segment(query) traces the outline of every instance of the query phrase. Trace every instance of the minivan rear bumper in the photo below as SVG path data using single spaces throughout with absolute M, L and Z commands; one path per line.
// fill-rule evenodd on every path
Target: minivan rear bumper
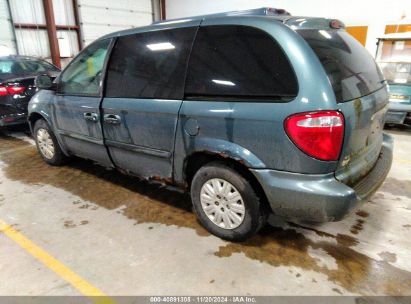
M 404 123 L 411 112 L 411 104 L 407 103 L 408 104 L 400 103 L 396 103 L 390 102 L 389 107 L 389 109 L 386 116 L 386 123 L 403 124 L 405 124 Z
M 340 182 L 336 179 L 333 173 L 321 175 L 300 174 L 266 169 L 255 169 L 251 170 L 260 183 L 266 195 L 273 212 L 278 215 L 288 218 L 319 222 L 335 221 L 339 220 L 351 210 L 358 202 L 367 198 L 378 189 L 385 179 L 391 167 L 393 155 L 393 138 L 385 133 L 382 148 L 378 160 L 368 174 L 351 187 Z

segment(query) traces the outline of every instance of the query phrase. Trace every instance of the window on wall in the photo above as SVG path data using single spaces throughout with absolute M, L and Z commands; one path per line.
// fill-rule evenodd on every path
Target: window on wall
M 385 79 L 391 84 L 398 84 L 411 86 L 411 39 L 387 39 L 385 40 L 380 40 L 378 45 L 377 56 L 377 61 L 383 73 Z
M 276 41 L 267 33 L 253 27 L 229 25 L 200 27 L 195 42 L 190 58 L 189 67 L 187 74 L 186 95 L 197 98 L 206 97 L 226 97 L 265 98 L 279 100 L 288 100 L 297 95 L 298 87 L 295 74 L 286 56 Z
M 196 28 L 178 28 L 180 29 L 165 30 L 142 33 L 127 36 L 119 37 L 113 51 L 110 61 L 107 74 L 106 97 L 144 98 L 173 99 L 183 99 L 185 71 L 190 50 L 195 34 Z
M 49 59 L 51 56 L 49 40 L 47 33 L 46 21 L 43 2 L 42 0 L 9 0 L 14 29 L 15 29 L 17 44 L 19 54 Z M 76 24 L 74 9 L 72 0 L 53 0 L 53 10 L 57 31 L 57 36 L 60 53 L 63 62 L 63 66 L 77 54 L 80 48 L 78 36 L 79 34 L 79 28 Z
M 105 40 L 97 41 L 84 50 L 79 56 L 75 58 L 65 70 L 61 76 L 59 83 L 59 93 L 68 95 L 72 94 L 79 95 L 99 95 L 100 87 L 100 82 L 105 59 L 110 42 L 110 38 Z

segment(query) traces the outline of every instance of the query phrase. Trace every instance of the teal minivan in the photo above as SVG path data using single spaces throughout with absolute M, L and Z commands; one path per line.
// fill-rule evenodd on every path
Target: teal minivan
M 387 114 L 386 123 L 395 124 L 411 124 L 411 32 L 406 32 L 404 33 L 393 33 L 384 35 L 383 37 L 378 39 L 377 60 L 382 72 L 388 83 L 389 99 L 389 109 Z
M 244 240 L 258 231 L 271 213 L 288 218 L 321 222 L 339 220 L 360 201 L 370 196 L 384 181 L 392 162 L 392 140 L 383 130 L 388 104 L 388 95 L 385 81 L 374 59 L 359 43 L 344 30 L 344 25 L 338 20 L 292 16 L 280 9 L 265 8 L 253 10 L 162 21 L 148 26 L 106 35 L 85 48 L 65 69 L 53 83 L 48 76 L 38 76 L 36 84 L 40 90 L 29 103 L 29 121 L 40 155 L 50 165 L 62 165 L 70 156 L 79 156 L 135 176 L 176 186 L 190 192 L 194 210 L 200 221 L 211 233 L 228 240 Z

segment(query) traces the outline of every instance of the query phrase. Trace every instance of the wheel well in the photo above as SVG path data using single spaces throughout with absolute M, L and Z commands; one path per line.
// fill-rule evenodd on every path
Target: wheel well
M 196 172 L 202 167 L 208 163 L 212 162 L 219 161 L 232 168 L 250 182 L 250 183 L 254 190 L 261 200 L 266 207 L 269 207 L 268 201 L 264 191 L 260 184 L 254 175 L 250 171 L 248 167 L 241 161 L 217 154 L 202 152 L 198 152 L 191 155 L 186 159 L 184 168 L 185 180 L 188 186 L 188 189 L 190 189 L 192 180 Z
M 33 131 L 34 126 L 36 121 L 40 119 L 44 119 L 45 118 L 41 115 L 37 113 L 32 113 L 29 118 L 30 126 Z

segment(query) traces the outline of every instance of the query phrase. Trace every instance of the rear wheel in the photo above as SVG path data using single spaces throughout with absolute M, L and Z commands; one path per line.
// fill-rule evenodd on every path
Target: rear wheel
M 267 212 L 260 199 L 251 185 L 245 178 L 233 169 L 220 162 L 213 162 L 199 169 L 193 179 L 191 187 L 191 197 L 195 211 L 200 221 L 207 230 L 213 234 L 224 239 L 234 241 L 241 241 L 246 239 L 256 233 L 265 223 L 267 216 Z
M 67 158 L 62 151 L 56 138 L 54 134 L 45 120 L 40 119 L 35 122 L 34 129 L 34 137 L 38 151 L 45 162 L 51 165 L 57 166 L 62 165 L 67 162 Z

